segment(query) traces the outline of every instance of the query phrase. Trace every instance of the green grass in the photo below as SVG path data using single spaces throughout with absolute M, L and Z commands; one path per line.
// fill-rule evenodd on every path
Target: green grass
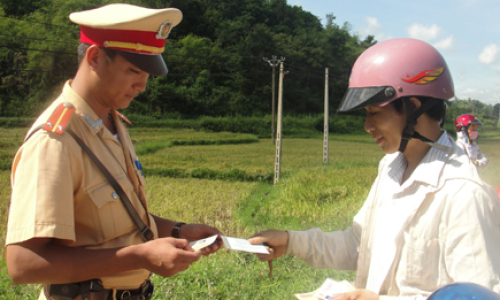
M 153 128 L 140 128 L 130 127 L 131 137 L 138 155 L 147 154 L 151 152 L 141 152 L 141 148 L 156 148 L 155 150 L 178 145 L 207 145 L 230 144 L 236 144 L 256 142 L 258 141 L 257 136 L 250 134 L 246 134 L 226 132 L 216 132 L 218 133 L 188 129 Z M 155 147 L 154 145 L 160 145 Z
M 500 141 L 500 134 L 491 134 L 486 137 L 480 136 L 480 139 L 478 143 L 481 151 L 488 157 L 489 161 L 489 165 L 484 168 L 479 169 L 479 173 L 483 180 L 492 186 L 496 189 L 500 186 L 500 153 L 499 149 Z
M 13 159 L 18 147 L 22 144 L 25 135 L 27 131 L 27 128 L 0 128 L 0 170 L 10 170 L 11 163 Z
M 135 128 L 131 130 L 131 138 L 138 149 L 143 145 L 161 145 L 167 141 L 181 141 L 166 147 L 157 147 L 151 152 L 147 151 L 139 157 L 145 169 L 149 209 L 155 214 L 178 221 L 204 223 L 215 226 L 228 236 L 246 238 L 255 233 L 255 224 L 261 229 L 268 228 L 302 230 L 318 227 L 325 231 L 343 229 L 349 226 L 364 200 L 376 175 L 378 163 L 383 154 L 368 135 L 330 135 L 329 164 L 323 164 L 322 139 L 283 139 L 282 150 L 282 175 L 277 185 L 270 184 L 273 175 L 275 146 L 268 138 L 255 142 L 253 135 L 223 132 L 217 133 L 182 129 L 176 130 L 165 128 Z M 354 271 L 322 270 L 312 269 L 299 259 L 289 256 L 274 260 L 274 277 L 268 278 L 268 265 L 258 261 L 254 255 L 222 249 L 215 254 L 201 259 L 187 270 L 170 278 L 153 277 L 156 287 L 155 299 L 294 299 L 293 294 L 315 290 L 328 277 L 340 280 L 354 280 Z M 500 134 L 490 132 L 479 141 L 481 149 L 490 159 L 490 166 L 479 171 L 484 180 L 495 187 L 500 186 L 500 156 L 497 150 L 500 144 Z M 0 262 L 0 299 L 37 299 L 39 285 L 16 285 L 10 282 L 3 259 Z M 0 129 L 0 151 L 5 154 L 0 163 L 11 161 L 16 149 L 22 141 L 26 129 Z M 0 242 L 4 245 L 10 190 L 9 171 L 0 171 Z M 227 141 L 249 139 L 250 143 L 238 144 L 223 142 L 200 145 L 198 141 Z M 0 249 L 0 257 L 4 258 L 5 249 L 2 245 Z
M 137 155 L 141 155 L 150 154 L 162 149 L 174 146 L 189 145 L 214 145 L 233 144 L 237 144 L 254 143 L 258 142 L 258 138 L 255 137 L 251 138 L 242 138 L 220 139 L 204 139 L 182 140 L 160 140 L 162 141 L 155 140 L 149 141 L 141 144 L 137 146 L 136 151 Z

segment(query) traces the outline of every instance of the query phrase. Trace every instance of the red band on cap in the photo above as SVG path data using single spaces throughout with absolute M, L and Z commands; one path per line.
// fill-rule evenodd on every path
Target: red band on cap
M 159 48 L 163 48 L 165 44 L 166 39 L 156 39 L 156 32 L 144 31 L 123 30 L 101 29 L 88 27 L 81 25 L 80 28 L 80 41 L 87 44 L 132 52 L 140 53 L 159 54 L 145 49 L 134 49 L 111 46 L 106 46 L 104 42 L 112 42 L 140 44 L 145 46 Z

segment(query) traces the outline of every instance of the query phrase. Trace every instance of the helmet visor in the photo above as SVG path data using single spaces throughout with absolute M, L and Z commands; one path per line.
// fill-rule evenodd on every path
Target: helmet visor
M 341 112 L 346 112 L 374 105 L 379 104 L 390 101 L 394 97 L 395 93 L 394 89 L 390 86 L 379 86 L 375 87 L 349 88 L 348 90 L 339 106 L 338 111 Z
M 470 124 L 481 125 L 485 125 L 477 119 L 475 119 L 471 121 Z

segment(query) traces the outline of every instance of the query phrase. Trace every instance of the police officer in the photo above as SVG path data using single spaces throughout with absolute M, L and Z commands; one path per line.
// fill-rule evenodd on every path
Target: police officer
M 221 233 L 215 228 L 201 224 L 186 224 L 158 217 L 148 212 L 142 170 L 125 125 L 127 120 L 116 110 L 126 108 L 139 93 L 145 91 L 149 75 L 166 75 L 167 67 L 161 56 L 169 31 L 182 20 L 182 13 L 176 8 L 151 9 L 125 4 L 112 4 L 95 9 L 72 13 L 69 19 L 80 26 L 79 67 L 75 78 L 66 82 L 61 94 L 36 121 L 16 155 L 12 167 L 12 194 L 6 241 L 7 247 L 7 265 L 9 274 L 16 283 L 41 283 L 45 285 L 39 299 L 150 299 L 153 289 L 148 279 L 152 272 L 167 277 L 186 269 L 202 255 L 208 255 L 219 249 L 220 242 L 201 251 L 193 251 L 188 242 Z

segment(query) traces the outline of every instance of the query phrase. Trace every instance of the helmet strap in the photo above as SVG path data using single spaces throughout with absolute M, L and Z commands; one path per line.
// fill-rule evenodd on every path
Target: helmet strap
M 471 140 L 469 135 L 470 131 L 470 130 L 472 127 L 472 125 L 470 124 L 466 126 L 463 131 L 464 131 L 466 136 L 466 140 L 467 144 L 471 144 Z
M 407 121 L 407 123 L 402 134 L 402 138 L 400 144 L 399 151 L 403 153 L 405 150 L 409 140 L 413 138 L 414 132 L 414 128 L 417 122 L 417 117 L 415 117 L 413 108 L 411 104 L 410 98 L 406 97 L 401 99 L 402 100 L 406 109 Z
M 427 101 L 423 103 L 417 110 L 413 110 L 410 99 L 409 97 L 403 97 L 402 100 L 406 108 L 407 116 L 407 124 L 402 134 L 402 137 L 399 149 L 400 152 L 404 152 L 410 139 L 414 138 L 418 139 L 431 146 L 439 149 L 446 152 L 449 152 L 451 148 L 434 142 L 418 133 L 414 129 L 417 123 L 417 119 L 424 113 L 433 107 L 439 102 L 435 101 Z

